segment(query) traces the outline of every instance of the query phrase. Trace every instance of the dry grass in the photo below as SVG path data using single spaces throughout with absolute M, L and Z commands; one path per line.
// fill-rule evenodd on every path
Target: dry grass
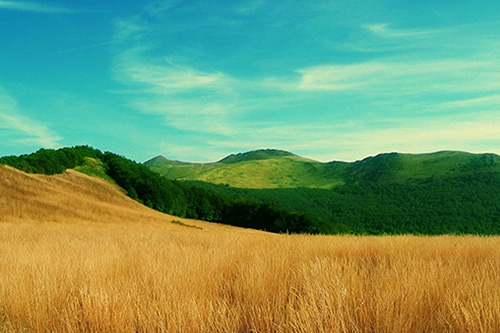
M 499 332 L 500 325 L 500 239 L 495 237 L 378 237 L 277 235 L 176 218 L 184 224 L 199 226 L 204 229 L 190 228 L 172 221 L 173 217 L 156 213 L 128 199 L 119 189 L 102 181 L 72 172 L 54 177 L 28 175 L 0 166 L 0 331 L 101 331 L 114 332 L 149 331 L 196 332 L 219 331 L 302 332 Z

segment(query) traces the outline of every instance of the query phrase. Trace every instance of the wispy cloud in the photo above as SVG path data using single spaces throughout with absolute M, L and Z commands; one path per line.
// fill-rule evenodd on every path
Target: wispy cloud
M 262 0 L 255 0 L 251 1 L 242 3 L 236 5 L 234 11 L 239 14 L 242 15 L 250 15 L 254 14 L 264 6 L 266 2 Z
M 159 59 L 149 58 L 144 55 L 148 49 L 142 48 L 125 51 L 118 56 L 114 71 L 116 79 L 123 84 L 138 90 L 127 93 L 130 107 L 143 113 L 162 117 L 165 125 L 184 131 L 222 135 L 227 135 L 233 132 L 229 119 L 238 107 L 235 99 L 231 94 L 231 78 L 219 72 L 213 73 L 201 71 L 192 67 L 179 64 L 166 57 Z
M 133 108 L 145 114 L 161 116 L 164 120 L 164 124 L 180 130 L 195 133 L 208 133 L 220 135 L 229 135 L 234 133 L 234 129 L 229 119 L 237 107 L 235 106 L 214 101 L 191 100 L 179 98 L 174 98 L 166 96 L 162 96 L 154 98 L 144 98 L 136 99 L 129 105 Z
M 500 104 L 500 95 L 496 94 L 496 95 L 487 96 L 469 99 L 453 101 L 451 102 L 441 103 L 440 106 L 444 108 L 464 108 L 479 107 L 492 106 L 498 109 Z
M 404 62 L 400 59 L 392 59 L 392 61 L 376 61 L 346 65 L 324 65 L 296 70 L 300 77 L 294 81 L 288 80 L 270 79 L 270 83 L 288 90 L 321 91 L 364 90 L 364 93 L 377 92 L 390 92 L 391 94 L 405 92 L 418 93 L 429 91 L 463 92 L 472 91 L 492 91 L 500 89 L 500 82 L 498 78 L 500 71 L 500 65 L 497 61 L 472 59 L 456 60 L 409 60 Z
M 107 42 L 102 42 L 84 46 L 72 48 L 67 49 L 53 52 L 52 54 L 63 54 L 68 53 L 81 51 L 85 50 L 94 49 L 100 47 L 107 46 L 115 43 L 115 41 L 105 41 Z
M 60 146 L 59 142 L 63 139 L 42 123 L 21 114 L 21 112 L 16 100 L 7 94 L 4 90 L 0 88 L 0 131 L 3 130 L 9 134 L 7 140 L 3 139 L 5 143 L 12 143 L 16 142 L 28 146 L 35 146 L 47 148 L 55 148 Z
M 144 8 L 145 12 L 154 17 L 157 17 L 181 4 L 183 0 L 166 0 L 164 1 L 158 1 L 152 2 Z
M 428 37 L 431 35 L 440 32 L 436 30 L 417 30 L 415 29 L 411 30 L 397 29 L 393 29 L 389 23 L 385 23 L 383 24 L 366 24 L 362 26 L 362 28 L 380 37 L 385 38 L 409 38 Z
M 141 85 L 152 88 L 148 91 L 163 94 L 168 94 L 177 91 L 197 89 L 217 89 L 227 84 L 230 79 L 221 73 L 214 73 L 204 72 L 190 67 L 177 64 L 167 58 L 143 60 L 140 55 L 147 49 L 137 49 L 129 50 L 120 56 L 114 72 L 118 80 L 127 84 Z
M 68 13 L 72 12 L 71 10 L 59 7 L 42 4 L 33 2 L 11 1 L 6 1 L 0 0 L 0 10 L 2 9 L 22 11 L 38 12 L 43 13 Z
M 233 153 L 243 149 L 274 148 L 290 150 L 303 156 L 326 162 L 334 160 L 347 161 L 352 161 L 380 153 L 391 152 L 414 153 L 424 153 L 442 150 L 463 150 L 471 152 L 485 152 L 500 153 L 500 119 L 486 112 L 479 114 L 468 114 L 457 117 L 455 115 L 437 118 L 433 120 L 423 118 L 385 119 L 379 119 L 375 122 L 362 121 L 340 124 L 319 123 L 299 124 L 261 123 L 251 131 L 241 131 L 237 139 L 231 141 L 212 139 L 207 141 L 212 150 L 217 150 L 226 153 Z

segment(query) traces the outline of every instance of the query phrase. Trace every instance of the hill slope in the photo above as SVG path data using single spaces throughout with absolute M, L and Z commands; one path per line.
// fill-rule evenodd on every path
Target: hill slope
M 233 187 L 248 188 L 287 188 L 298 187 L 329 188 L 343 183 L 342 172 L 346 164 L 341 162 L 329 164 L 322 163 L 301 157 L 288 152 L 277 150 L 258 150 L 245 153 L 232 155 L 214 163 L 189 163 L 169 160 L 161 155 L 143 163 L 153 170 L 170 179 L 183 180 L 195 180 L 208 182 L 216 184 L 228 184 Z
M 104 222 L 113 219 L 114 214 L 104 211 L 115 204 L 101 195 L 87 195 L 72 183 L 74 175 L 103 183 L 118 189 L 132 198 L 154 209 L 173 215 L 277 232 L 313 233 L 398 234 L 500 234 L 500 186 L 499 157 L 491 154 L 478 155 L 456 152 L 442 152 L 422 155 L 384 154 L 353 163 L 321 163 L 308 160 L 289 153 L 269 150 L 231 156 L 214 164 L 228 166 L 240 166 L 254 163 L 254 170 L 270 162 L 277 163 L 277 167 L 269 172 L 283 171 L 282 165 L 313 165 L 310 175 L 317 181 L 321 178 L 331 180 L 326 176 L 333 173 L 339 183 L 328 189 L 306 187 L 255 189 L 232 187 L 197 181 L 174 181 L 161 176 L 145 166 L 109 152 L 103 153 L 89 147 L 75 147 L 56 150 L 42 150 L 29 155 L 1 157 L 0 164 L 7 164 L 28 172 L 58 174 L 53 176 L 27 174 L 25 179 L 43 184 L 49 179 L 63 180 L 59 185 L 68 183 L 66 177 L 70 177 L 71 192 L 55 190 L 52 184 L 46 200 L 40 193 L 34 195 L 30 185 L 10 194 L 8 187 L 0 188 L 6 196 L 1 199 L 5 218 L 11 216 L 30 219 L 29 212 L 35 207 L 47 218 L 61 222 L 67 219 L 91 220 L 85 212 L 95 212 L 94 219 Z M 117 216 L 122 216 L 124 220 L 137 219 L 119 204 Z M 66 169 L 79 170 L 99 180 Z M 311 185 L 307 178 L 299 178 L 301 182 Z M 100 200 L 89 205 L 96 197 Z M 116 184 L 106 183 L 105 179 Z M 23 198 L 16 201 L 11 198 Z
M 201 229 L 170 223 L 171 217 L 146 208 L 126 197 L 122 190 L 104 181 L 72 171 L 52 176 L 26 174 L 0 165 L 0 332 L 148 332 L 155 331 L 178 332 L 320 332 L 369 331 L 396 332 L 497 332 L 500 325 L 500 275 L 495 273 L 500 265 L 499 237 L 414 237 L 410 236 L 366 237 L 279 235 L 195 221 L 184 221 Z
M 428 154 L 400 154 L 396 153 L 382 154 L 352 163 L 336 162 L 323 163 L 300 157 L 291 153 L 277 150 L 259 150 L 246 153 L 231 155 L 215 163 L 189 163 L 169 160 L 161 155 L 144 163 L 148 167 L 170 179 L 185 180 L 195 180 L 219 184 L 227 184 L 233 187 L 262 189 L 277 188 L 296 188 L 301 187 L 326 189 L 336 187 L 341 185 L 367 181 L 380 183 L 391 182 L 399 183 L 418 182 L 432 178 L 441 179 L 487 172 L 500 173 L 500 156 L 492 154 L 473 154 L 462 152 L 445 151 Z
M 229 196 L 225 193 L 217 192 L 194 185 L 179 182 L 167 179 L 152 171 L 147 167 L 110 152 L 103 153 L 90 147 L 80 146 L 71 148 L 63 148 L 56 150 L 41 149 L 35 153 L 27 155 L 0 157 L 0 164 L 6 164 L 30 173 L 41 173 L 50 175 L 64 173 L 68 169 L 73 169 L 94 177 L 98 177 L 121 187 L 128 196 L 153 209 L 180 217 L 204 220 L 238 226 L 277 232 L 301 232 L 316 233 L 336 230 L 335 223 L 325 223 L 298 213 L 286 211 L 276 206 L 267 203 L 251 201 L 244 197 Z
M 0 222 L 30 222 L 45 223 L 49 222 L 86 224 L 93 223 L 111 224 L 115 223 L 126 224 L 130 223 L 135 224 L 141 223 L 158 224 L 165 228 L 175 230 L 182 230 L 182 225 L 170 222 L 175 220 L 183 221 L 187 224 L 200 226 L 205 229 L 216 225 L 194 220 L 185 220 L 150 209 L 129 198 L 121 188 L 106 181 L 71 170 L 61 174 L 51 176 L 36 174 L 29 174 L 0 164 Z

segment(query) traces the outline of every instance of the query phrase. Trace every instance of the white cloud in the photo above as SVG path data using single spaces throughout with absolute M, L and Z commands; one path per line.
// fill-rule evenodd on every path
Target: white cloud
M 462 100 L 453 101 L 451 102 L 441 103 L 440 106 L 444 108 L 464 108 L 479 107 L 492 106 L 496 108 L 500 105 L 500 95 L 496 94 L 498 95 L 494 95 Z
M 211 139 L 206 142 L 214 150 L 231 153 L 262 148 L 274 148 L 287 150 L 303 156 L 325 162 L 334 160 L 343 161 L 353 161 L 380 153 L 390 152 L 413 153 L 425 153 L 444 150 L 460 150 L 478 153 L 485 152 L 500 153 L 500 118 L 489 112 L 467 114 L 460 116 L 456 115 L 436 118 L 432 120 L 419 118 L 393 119 L 379 120 L 375 123 L 367 121 L 349 122 L 339 124 L 317 123 L 284 125 L 279 123 L 256 124 L 245 124 L 253 129 L 238 128 L 239 134 L 231 140 Z
M 273 84 L 287 90 L 316 91 L 326 91 L 361 90 L 365 94 L 387 92 L 393 94 L 405 92 L 416 94 L 416 93 L 442 90 L 448 92 L 492 91 L 500 89 L 500 82 L 497 77 L 500 73 L 500 64 L 494 61 L 484 60 L 411 60 L 404 62 L 399 59 L 391 61 L 377 61 L 345 65 L 327 65 L 311 67 L 298 70 L 299 77 L 296 81 L 273 79 L 269 80 Z
M 114 26 L 115 24 L 115 30 L 114 37 L 116 41 L 124 41 L 132 38 L 139 35 L 140 33 L 144 33 L 147 30 L 143 23 L 139 17 L 130 18 L 125 20 L 116 20 Z
M 10 1 L 6 1 L 0 0 L 0 9 L 16 10 L 21 11 L 26 11 L 46 13 L 68 13 L 72 11 L 62 8 L 50 6 L 48 5 L 31 2 Z
M 7 143 L 17 142 L 29 146 L 37 146 L 47 148 L 55 148 L 60 146 L 59 141 L 63 139 L 41 123 L 26 116 L 22 115 L 15 99 L 14 99 L 1 89 L 0 90 L 0 128 L 5 130 L 12 135 L 7 141 Z
M 301 77 L 295 88 L 298 90 L 326 90 L 333 91 L 353 89 L 360 87 L 369 83 L 374 79 L 374 76 L 378 76 L 388 69 L 385 64 L 369 63 L 365 64 L 347 65 L 331 65 L 314 67 L 298 70 L 301 75 Z
M 182 0 L 165 0 L 163 1 L 159 1 L 153 2 L 148 5 L 144 8 L 145 12 L 154 17 L 158 17 L 178 6 L 182 4 Z
M 440 31 L 424 30 L 411 30 L 395 29 L 391 28 L 390 24 L 367 24 L 362 26 L 362 28 L 380 37 L 385 38 L 407 38 L 405 37 L 413 38 L 424 37 L 429 36 Z
M 160 151 L 166 158 L 170 159 L 174 159 L 185 162 L 212 162 L 221 159 L 224 155 L 216 154 L 213 149 L 202 150 L 199 145 L 195 146 L 191 145 L 179 144 L 171 142 L 162 142 L 159 147 Z
M 135 100 L 130 106 L 146 114 L 158 115 L 162 117 L 167 125 L 181 130 L 198 133 L 208 133 L 222 135 L 230 135 L 234 133 L 234 128 L 231 124 L 229 118 L 232 112 L 236 110 L 236 106 L 232 107 L 231 105 L 208 101 L 203 101 L 179 99 L 164 97 L 144 99 Z
M 138 92 L 128 93 L 131 107 L 143 113 L 162 116 L 166 125 L 185 131 L 223 135 L 230 135 L 234 131 L 230 120 L 231 116 L 238 108 L 231 86 L 232 79 L 221 73 L 209 73 L 187 66 L 180 65 L 168 58 L 152 59 L 145 56 L 147 49 L 143 48 L 136 48 L 124 52 L 118 57 L 114 72 L 117 79 L 125 85 L 138 88 Z
M 220 73 L 211 73 L 205 72 L 186 66 L 179 65 L 168 59 L 158 60 L 144 60 L 139 58 L 139 54 L 146 50 L 139 48 L 131 50 L 122 54 L 118 63 L 115 67 L 115 76 L 122 82 L 128 84 L 137 84 L 144 85 L 153 89 L 149 91 L 161 94 L 168 94 L 174 91 L 198 89 L 215 89 L 226 85 L 229 80 L 226 76 Z
M 237 14 L 244 15 L 250 15 L 254 14 L 263 7 L 266 3 L 265 1 L 261 0 L 252 0 L 254 1 L 249 1 L 242 3 L 236 5 L 234 10 Z

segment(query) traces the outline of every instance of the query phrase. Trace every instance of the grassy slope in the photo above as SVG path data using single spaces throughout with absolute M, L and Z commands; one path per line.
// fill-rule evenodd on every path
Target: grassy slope
M 186 180 L 196 180 L 220 184 L 228 184 L 234 187 L 251 188 L 285 188 L 298 187 L 329 188 L 343 183 L 339 171 L 343 169 L 344 163 L 331 164 L 329 165 L 294 155 L 286 152 L 271 150 L 267 151 L 256 151 L 243 154 L 232 155 L 216 163 L 189 163 L 169 160 L 161 156 L 144 163 L 153 170 L 171 179 Z
M 72 171 L 55 176 L 33 175 L 0 165 L 0 318 L 0 331 L 11 332 L 79 331 L 94 332 L 168 331 L 179 332 L 416 332 L 494 332 L 500 331 L 500 276 L 496 270 L 500 265 L 499 237 L 414 237 L 410 236 L 378 237 L 279 235 L 195 221 L 182 222 L 203 228 L 189 228 L 173 221 L 179 219 L 145 208 L 124 195 L 122 190 L 107 182 Z
M 321 188 L 331 188 L 339 185 L 361 181 L 392 182 L 402 183 L 425 180 L 433 177 L 440 178 L 452 177 L 480 172 L 500 172 L 500 157 L 492 154 L 473 154 L 447 151 L 428 154 L 383 154 L 352 163 L 337 162 L 323 163 L 303 158 L 286 152 L 271 150 L 252 152 L 230 156 L 216 163 L 188 163 L 168 160 L 161 156 L 144 163 L 149 167 L 170 179 L 189 180 L 196 180 L 219 184 L 228 184 L 234 187 L 249 188 L 294 188 L 298 187 Z
M 492 154 L 475 154 L 453 151 L 444 151 L 428 154 L 399 154 L 395 153 L 378 155 L 352 164 L 349 170 L 350 176 L 354 179 L 368 180 L 403 183 L 413 181 L 417 181 L 434 177 L 438 179 L 448 178 L 473 174 L 480 172 L 500 172 L 500 156 Z
M 178 218 L 152 210 L 127 197 L 121 188 L 104 180 L 70 170 L 63 174 L 50 176 L 35 174 L 28 174 L 13 168 L 1 165 L 0 170 L 0 222 L 37 221 L 67 223 L 131 223 L 148 220 L 152 223 L 168 224 L 169 229 L 171 220 Z
M 83 173 L 92 177 L 97 177 L 105 180 L 113 184 L 117 184 L 110 176 L 106 174 L 105 165 L 101 160 L 95 158 L 89 157 L 85 157 L 83 165 L 75 167 L 74 170 Z

